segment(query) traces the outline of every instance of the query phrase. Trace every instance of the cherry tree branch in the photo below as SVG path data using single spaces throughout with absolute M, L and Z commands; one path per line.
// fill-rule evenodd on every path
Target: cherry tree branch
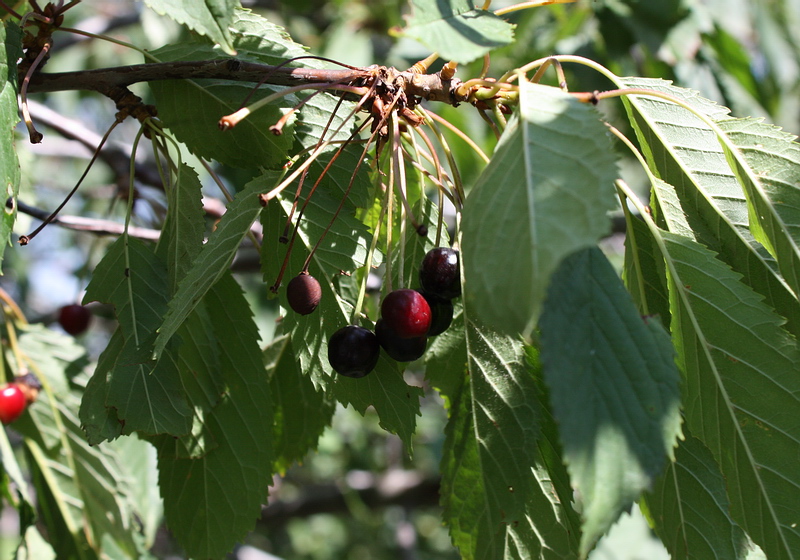
M 378 66 L 356 69 L 321 69 L 280 67 L 231 59 L 217 60 L 166 62 L 57 73 L 38 72 L 32 76 L 28 85 L 28 93 L 38 93 L 77 90 L 94 91 L 107 95 L 115 90 L 137 83 L 164 80 L 199 79 L 217 79 L 257 83 L 262 82 L 272 85 L 292 86 L 324 82 L 332 84 L 332 89 L 337 84 L 364 84 L 376 79 L 389 83 L 402 83 L 407 95 L 454 105 L 467 99 L 456 92 L 462 82 L 456 78 L 446 78 L 438 74 L 422 74 Z

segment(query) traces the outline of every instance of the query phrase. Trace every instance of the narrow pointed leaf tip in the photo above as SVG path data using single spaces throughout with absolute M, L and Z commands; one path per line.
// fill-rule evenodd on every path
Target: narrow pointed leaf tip
M 618 204 L 612 184 L 617 175 L 616 162 L 606 130 L 594 108 L 555 88 L 522 82 L 520 86 L 520 110 L 507 127 L 492 159 L 466 199 L 463 213 L 462 254 L 465 277 L 465 298 L 479 320 L 503 333 L 529 335 L 536 324 L 550 276 L 563 258 L 577 249 L 594 245 L 611 228 L 607 212 Z
M 553 412 L 559 426 L 564 449 L 564 457 L 583 517 L 583 532 L 580 549 L 584 558 L 597 541 L 653 482 L 666 466 L 680 432 L 680 379 L 670 338 L 657 319 L 643 320 L 612 266 L 598 248 L 580 250 L 566 259 L 553 276 L 540 323 L 544 377 L 550 389 Z

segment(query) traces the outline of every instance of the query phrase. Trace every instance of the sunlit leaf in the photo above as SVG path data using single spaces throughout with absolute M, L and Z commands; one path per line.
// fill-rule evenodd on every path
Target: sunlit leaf
M 17 100 L 17 61 L 22 55 L 20 26 L 10 21 L 3 21 L 0 30 L 0 186 L 3 198 L 16 200 L 20 181 L 20 168 L 15 149 L 15 126 L 19 120 Z M 16 207 L 8 208 L 4 203 L 0 228 L 0 264 L 5 250 L 9 242 L 16 215 Z
M 232 43 L 232 36 L 229 26 L 233 22 L 235 10 L 240 4 L 238 0 L 203 0 L 199 2 L 195 0 L 145 0 L 146 5 L 161 15 L 166 15 L 181 24 L 185 25 L 190 29 L 209 38 L 213 43 L 217 43 L 227 54 L 232 55 L 237 53 Z
M 592 245 L 611 228 L 606 212 L 617 204 L 612 186 L 616 175 L 615 161 L 605 129 L 592 107 L 557 89 L 523 82 L 520 86 L 520 113 L 509 122 L 493 157 L 464 203 L 462 254 L 465 277 L 465 299 L 474 308 L 475 318 L 502 332 L 530 334 L 538 319 L 549 278 L 563 257 L 580 248 Z

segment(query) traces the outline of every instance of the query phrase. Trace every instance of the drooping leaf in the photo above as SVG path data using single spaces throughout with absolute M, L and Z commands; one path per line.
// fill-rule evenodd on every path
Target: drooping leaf
M 555 496 L 550 472 L 541 460 L 537 443 L 540 433 L 539 391 L 532 373 L 526 365 L 522 345 L 513 338 L 481 328 L 467 319 L 467 339 L 469 374 L 460 386 L 453 385 L 441 468 L 443 516 L 450 529 L 451 537 L 464 559 L 576 557 L 577 541 L 566 505 Z
M 782 250 L 778 262 L 756 241 L 750 226 L 758 224 L 762 219 L 751 220 L 744 190 L 734 171 L 740 164 L 735 164 L 733 169 L 726 154 L 745 153 L 748 139 L 725 131 L 740 121 L 729 119 L 727 110 L 701 97 L 694 91 L 676 87 L 664 81 L 639 78 L 618 79 L 619 87 L 638 87 L 672 95 L 719 123 L 721 136 L 698 117 L 666 100 L 642 96 L 628 96 L 625 102 L 644 154 L 658 177 L 674 188 L 676 195 L 676 216 L 684 213 L 685 219 L 674 224 L 686 224 L 678 233 L 685 234 L 685 226 L 697 240 L 718 253 L 720 258 L 743 276 L 745 282 L 755 290 L 765 295 L 769 304 L 786 318 L 791 332 L 800 334 L 800 305 L 790 286 L 791 276 L 784 278 L 778 270 L 791 272 L 796 260 L 795 251 L 789 248 L 797 242 L 780 234 Z M 787 137 L 773 130 L 769 157 L 762 155 L 756 157 L 771 166 L 763 182 L 774 182 L 773 175 L 792 172 L 791 154 L 796 150 Z M 797 218 L 788 218 L 786 226 L 797 225 Z M 782 172 L 777 160 L 783 160 L 788 164 Z M 782 187 L 791 196 L 792 188 Z M 767 220 L 774 224 L 777 217 Z M 745 162 L 754 156 L 746 156 Z
M 545 378 L 549 386 L 554 416 L 558 423 L 564 450 L 564 458 L 580 503 L 583 519 L 581 554 L 584 558 L 599 539 L 651 484 L 664 469 L 680 431 L 679 373 L 674 361 L 674 352 L 668 335 L 657 321 L 643 320 L 610 263 L 598 248 L 580 250 L 566 259 L 554 274 L 540 321 L 542 354 Z
M 205 293 L 205 301 L 220 348 L 218 375 L 223 377 L 226 390 L 217 406 L 204 419 L 207 428 L 214 437 L 218 445 L 199 458 L 175 457 L 171 438 L 162 437 L 159 448 L 159 482 L 168 525 L 188 554 L 193 557 L 212 558 L 221 557 L 254 526 L 271 481 L 273 452 L 272 442 L 273 412 L 257 330 L 250 310 L 240 288 L 229 274 L 225 275 Z
M 799 426 L 800 410 L 800 351 L 796 340 L 782 328 L 783 320 L 763 302 L 763 296 L 754 292 L 707 248 L 685 238 L 662 231 L 667 255 L 675 270 L 670 285 L 673 339 L 684 375 L 682 390 L 686 421 L 692 433 L 710 449 L 725 478 L 732 517 L 763 550 L 768 558 L 794 558 L 800 553 L 800 527 L 795 522 L 800 512 L 794 493 L 800 481 L 797 470 L 790 467 L 800 450 Z
M 283 472 L 295 462 L 302 459 L 308 452 L 316 447 L 319 438 L 331 421 L 335 408 L 335 402 L 314 386 L 309 376 L 301 371 L 295 358 L 290 338 L 287 334 L 273 340 L 265 351 L 265 360 L 269 374 L 269 383 L 274 409 L 275 419 L 273 436 L 277 471 Z
M 731 518 L 729 512 L 730 504 L 726 494 L 726 484 L 717 464 L 710 452 L 700 441 L 684 433 L 685 438 L 675 450 L 675 460 L 647 494 L 645 502 L 649 516 L 654 522 L 654 528 L 674 560 L 701 558 L 712 560 L 732 559 L 743 560 L 755 549 L 742 529 Z
M 612 184 L 616 175 L 615 162 L 606 131 L 594 109 L 557 89 L 523 82 L 520 86 L 520 112 L 509 123 L 491 161 L 468 196 L 464 206 L 462 255 L 465 277 L 465 299 L 474 309 L 475 317 L 502 332 L 529 335 L 537 321 L 550 275 L 565 256 L 580 248 L 592 245 L 611 228 L 606 212 L 616 204 Z
M 231 31 L 228 27 L 233 23 L 235 11 L 240 5 L 239 0 L 203 0 L 199 2 L 195 0 L 145 0 L 146 5 L 159 14 L 168 16 L 179 23 L 185 25 L 191 30 L 207 37 L 229 55 L 236 55 Z
M 511 44 L 514 39 L 513 26 L 501 18 L 489 11 L 473 7 L 469 0 L 413 0 L 413 9 L 406 28 L 401 31 L 403 35 L 416 39 L 444 59 L 466 64 L 499 47 Z
M 15 149 L 15 125 L 19 122 L 17 100 L 17 60 L 22 56 L 20 27 L 10 21 L 3 21 L 0 30 L 0 185 L 4 199 L 15 201 L 19 190 L 20 176 L 19 164 Z M 0 226 L 0 264 L 9 241 L 16 216 L 16 204 L 10 208 L 4 204 Z
M 162 352 L 168 342 L 212 286 L 227 272 L 240 244 L 258 215 L 262 208 L 258 195 L 275 185 L 276 173 L 266 173 L 247 184 L 228 205 L 227 210 L 193 262 L 185 277 L 180 281 L 178 289 L 169 303 L 169 309 L 159 330 L 154 349 L 155 357 Z
M 104 407 L 114 409 L 117 418 L 124 423 L 124 434 L 139 430 L 147 434 L 167 433 L 177 435 L 188 433 L 191 423 L 191 412 L 183 392 L 177 367 L 169 360 L 155 362 L 151 357 L 155 331 L 167 309 L 167 274 L 164 266 L 149 246 L 134 238 L 123 236 L 112 244 L 102 261 L 98 265 L 86 292 L 85 301 L 99 301 L 113 304 L 123 338 L 119 355 L 107 357 L 114 366 L 100 372 L 106 376 L 106 388 L 99 393 L 105 396 Z

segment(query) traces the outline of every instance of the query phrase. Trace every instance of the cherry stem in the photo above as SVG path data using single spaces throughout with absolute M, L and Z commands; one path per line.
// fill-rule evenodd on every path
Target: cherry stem
M 20 245 L 26 245 L 43 229 L 56 218 L 58 214 L 76 192 L 99 156 L 99 154 L 114 128 L 122 122 L 118 117 L 105 133 L 93 154 L 86 168 L 76 184 L 66 197 L 52 213 L 35 229 L 30 234 L 26 235 L 20 236 L 19 241 Z M 134 168 L 131 171 L 131 180 L 133 180 L 133 176 Z M 134 165 L 133 157 L 130 164 Z
M 476 143 L 466 134 L 444 118 L 432 111 L 429 111 L 424 108 L 420 107 L 421 110 L 425 116 L 440 123 L 445 126 L 470 146 L 476 153 L 487 164 L 489 163 L 490 159 Z
M 52 44 L 49 40 L 42 46 L 41 50 L 37 55 L 34 61 L 28 69 L 22 83 L 20 90 L 21 108 L 24 121 L 29 133 L 30 142 L 34 144 L 40 143 L 43 137 L 41 133 L 36 130 L 31 118 L 27 102 L 27 93 L 31 78 L 42 62 L 49 51 Z

